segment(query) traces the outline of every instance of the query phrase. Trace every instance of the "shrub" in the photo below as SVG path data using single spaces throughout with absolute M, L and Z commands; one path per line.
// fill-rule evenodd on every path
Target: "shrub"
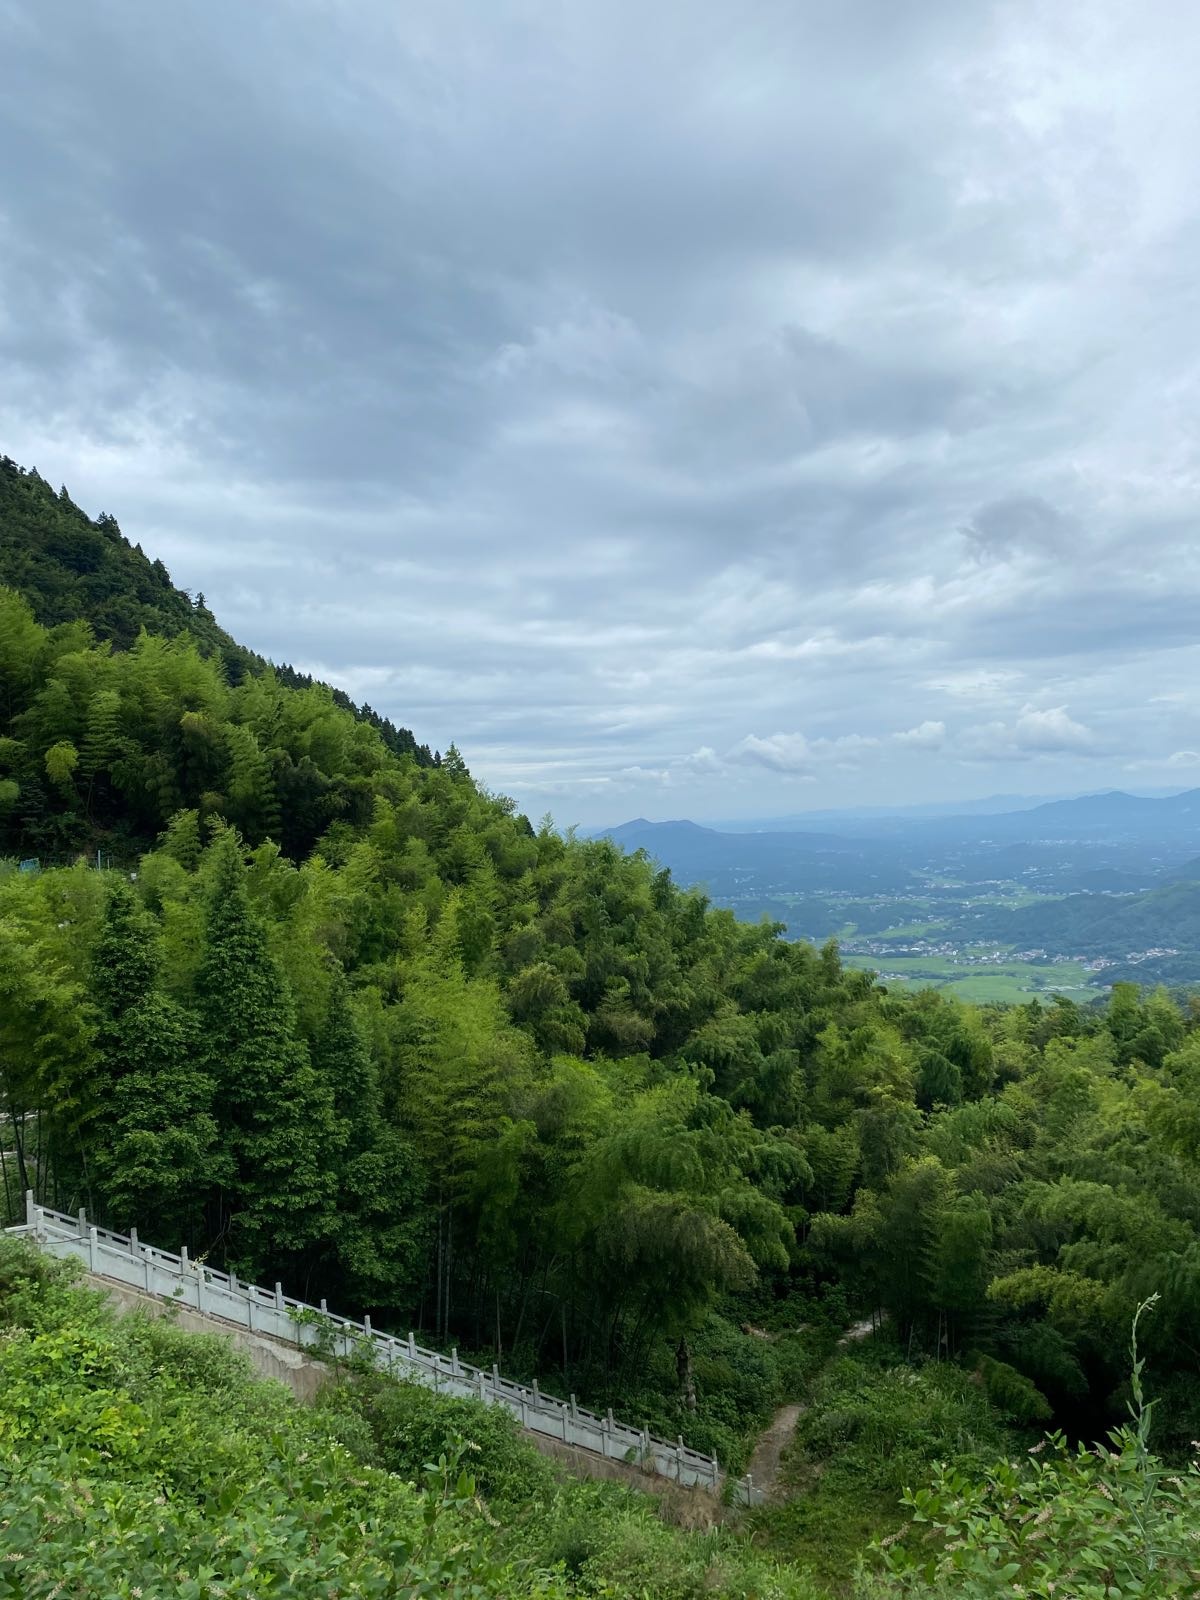
M 957 1600 L 995 1600 L 1015 1594 L 1071 1596 L 1075 1600 L 1137 1595 L 1140 1600 L 1170 1600 L 1200 1593 L 1200 1473 L 1195 1462 L 1181 1474 L 1170 1472 L 1148 1448 L 1152 1407 L 1145 1401 L 1137 1342 L 1138 1321 L 1157 1296 L 1140 1307 L 1133 1321 L 1130 1423 L 1111 1432 L 1109 1446 L 1071 1448 L 1057 1432 L 1032 1449 L 1024 1462 L 1002 1461 L 980 1475 L 968 1475 L 959 1466 L 940 1468 L 931 1487 L 906 1492 L 904 1502 L 914 1514 L 909 1527 L 882 1545 L 884 1570 L 908 1594 L 953 1594 Z

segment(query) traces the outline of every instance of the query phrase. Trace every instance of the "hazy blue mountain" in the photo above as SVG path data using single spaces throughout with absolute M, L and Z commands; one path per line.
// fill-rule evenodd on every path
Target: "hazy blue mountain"
M 862 893 L 903 888 L 911 884 L 911 873 L 890 842 L 844 838 L 836 834 L 795 832 L 730 834 L 682 820 L 654 823 L 640 818 L 600 832 L 629 850 L 644 849 L 653 859 L 670 868 L 674 877 L 684 885 L 699 884 L 718 897 L 768 897 L 774 893 L 820 889 Z
M 1125 962 L 1150 950 L 1192 951 L 1191 964 L 1200 963 L 1200 790 L 1148 797 L 1115 790 L 1041 802 L 1019 810 L 937 816 L 808 814 L 809 828 L 763 827 L 753 831 L 726 831 L 681 818 L 660 823 L 636 818 L 605 833 L 628 849 L 643 849 L 685 885 L 696 884 L 744 918 L 767 916 L 786 923 L 791 935 L 822 939 L 852 924 L 859 941 L 908 925 L 931 931 L 907 936 L 930 941 L 918 948 L 965 948 L 982 939 L 1017 948 Z M 1060 897 L 1012 910 L 1010 905 L 1031 893 Z M 826 818 L 835 826 L 820 832 L 814 824 Z
M 652 853 L 666 849 L 692 849 L 698 851 L 735 849 L 739 852 L 759 850 L 759 841 L 767 841 L 763 849 L 786 849 L 802 852 L 830 849 L 837 851 L 855 852 L 861 850 L 861 841 L 852 841 L 839 835 L 812 831 L 788 831 L 778 834 L 763 830 L 748 834 L 733 834 L 684 819 L 655 823 L 639 817 L 614 828 L 599 830 L 597 836 L 607 837 L 629 849 L 645 848 Z
M 985 819 L 959 816 L 925 824 L 926 831 L 952 831 L 960 836 L 967 833 L 979 838 L 1034 839 L 1088 839 L 1170 841 L 1193 838 L 1200 842 L 1200 791 L 1193 790 L 1165 797 L 1132 796 L 1119 790 L 1048 802 L 1026 811 L 995 814 Z
M 982 816 L 1030 810 L 1058 797 L 1005 794 L 968 801 L 943 801 L 891 806 L 852 806 L 767 817 L 711 821 L 708 826 L 722 832 L 735 833 L 807 831 L 831 825 L 840 833 L 891 832 L 894 826 L 946 817 Z
M 1200 882 L 1200 857 L 1190 857 L 1185 861 L 1163 873 L 1162 878 L 1162 883 L 1183 882 Z

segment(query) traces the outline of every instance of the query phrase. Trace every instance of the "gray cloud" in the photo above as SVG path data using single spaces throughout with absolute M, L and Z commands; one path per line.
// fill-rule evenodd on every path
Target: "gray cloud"
M 1038 496 L 1014 495 L 978 508 L 963 531 L 983 559 L 1000 559 L 1015 551 L 1061 555 L 1069 554 L 1072 543 L 1082 543 L 1080 532 L 1071 521 Z
M 79 7 L 67 0 L 1 0 L 0 145 L 9 177 L 0 206 L 0 447 L 120 520 L 251 645 L 341 682 L 439 746 L 456 739 L 482 777 L 531 808 L 598 822 L 631 810 L 720 815 L 863 798 L 920 799 L 1006 787 L 1005 764 L 1027 761 L 1045 789 L 1089 786 L 1133 770 L 1186 780 L 1196 746 L 1200 361 L 1194 355 L 1200 216 L 1189 159 L 1200 132 L 1191 72 L 1200 20 L 1177 0 L 896 5 L 884 0 L 808 9 L 780 1 L 556 8 L 304 0 L 285 6 Z

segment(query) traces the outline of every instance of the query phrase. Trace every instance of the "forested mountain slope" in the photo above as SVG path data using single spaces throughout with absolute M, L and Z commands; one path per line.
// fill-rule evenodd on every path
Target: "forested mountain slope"
M 117 651 L 82 617 L 45 625 L 13 589 L 0 594 L 0 806 L 0 1187 L 12 1212 L 27 1184 L 49 1203 L 180 1242 L 222 1264 L 475 1350 L 739 1464 L 765 1409 L 794 1394 L 808 1349 L 797 1331 L 880 1310 L 900 1344 L 895 1361 L 954 1363 L 1010 1422 L 1056 1421 L 1089 1437 L 1123 1414 L 1127 1327 L 1140 1298 L 1162 1294 L 1145 1331 L 1162 1449 L 1176 1457 L 1200 1431 L 1194 1328 L 1200 1324 L 1200 1031 L 1168 998 L 1119 987 L 1100 1016 L 1064 1003 L 978 1010 L 926 992 L 902 997 L 841 966 L 836 947 L 782 942 L 772 924 L 742 924 L 611 842 L 568 839 L 479 790 L 456 755 L 425 767 L 318 687 L 293 687 L 269 670 L 238 679 L 188 631 L 148 633 Z M 124 845 L 128 869 L 18 871 L 17 861 L 100 838 Z
M 0 584 L 18 590 L 27 600 L 37 621 L 52 626 L 86 620 L 95 639 L 120 651 L 133 647 L 141 630 L 166 638 L 188 637 L 204 656 L 219 659 L 226 680 L 233 685 L 269 670 L 267 661 L 238 643 L 220 627 L 200 595 L 193 599 L 173 585 L 165 565 L 125 539 L 115 518 L 105 513 L 92 519 L 71 500 L 64 487 L 57 495 L 36 471 L 25 472 L 6 456 L 0 456 Z M 410 753 L 425 765 L 432 759 L 426 746 L 418 746 L 412 734 L 365 707 L 357 708 L 341 690 L 329 690 L 335 702 L 378 729 L 388 747 L 398 754 Z M 312 679 L 285 665 L 270 668 L 280 680 L 294 687 L 311 687 Z
M 1078 894 L 1013 911 L 993 910 L 979 920 L 980 935 L 1021 947 L 1047 947 L 1088 956 L 1143 951 L 1153 946 L 1169 945 L 1189 952 L 1200 948 L 1200 881 L 1176 881 L 1146 892 L 1132 895 Z

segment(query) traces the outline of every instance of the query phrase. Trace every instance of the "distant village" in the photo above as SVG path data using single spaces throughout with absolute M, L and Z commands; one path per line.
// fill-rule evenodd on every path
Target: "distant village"
M 904 943 L 879 937 L 863 939 L 850 938 L 843 941 L 843 947 L 848 953 L 865 954 L 882 957 L 915 956 L 946 958 L 962 966 L 1006 965 L 1016 962 L 1050 965 L 1077 965 L 1089 972 L 1099 972 L 1111 967 L 1128 963 L 1137 964 L 1150 960 L 1179 955 L 1176 947 L 1153 947 L 1140 951 L 1127 952 L 1123 957 L 1093 957 L 1049 952 L 1042 947 L 1019 950 L 998 949 L 991 945 L 968 944 L 963 946 L 952 940 L 915 939 Z

